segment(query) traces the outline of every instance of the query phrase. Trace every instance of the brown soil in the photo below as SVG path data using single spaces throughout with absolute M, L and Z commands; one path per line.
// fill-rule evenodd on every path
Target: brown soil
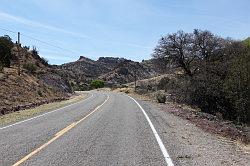
M 55 101 L 65 100 L 68 96 L 64 93 L 59 91 L 57 91 L 51 87 L 50 87 L 45 84 L 34 75 L 23 72 L 22 72 L 20 76 L 19 76 L 16 68 L 4 68 L 4 73 L 0 73 L 0 115 L 20 110 L 34 107 L 43 104 Z
M 247 129 L 249 127 L 243 126 L 237 126 L 231 122 L 223 120 L 215 116 L 190 109 L 186 108 L 182 108 L 181 106 L 177 106 L 173 104 L 159 104 L 159 107 L 164 111 L 168 111 L 168 112 L 187 120 L 191 121 L 194 124 L 199 127 L 203 130 L 208 132 L 232 139 L 233 140 L 238 140 L 245 144 L 249 144 L 250 140 Z

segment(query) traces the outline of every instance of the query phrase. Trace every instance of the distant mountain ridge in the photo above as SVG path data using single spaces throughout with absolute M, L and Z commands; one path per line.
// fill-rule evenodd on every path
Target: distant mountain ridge
M 153 65 L 151 61 L 137 62 L 123 58 L 113 57 L 100 57 L 97 61 L 81 56 L 77 61 L 63 64 L 55 67 L 60 74 L 65 77 L 69 78 L 69 80 L 75 84 L 87 83 L 94 79 L 100 79 L 104 80 L 107 84 L 112 85 L 123 84 L 131 82 L 135 80 L 135 76 L 138 80 L 152 77 L 158 74 Z
M 101 57 L 96 61 L 80 55 L 79 59 L 74 62 L 67 63 L 60 65 L 49 65 L 47 60 L 39 56 L 38 50 L 34 47 L 31 49 L 27 46 L 23 46 L 20 44 L 14 44 L 8 36 L 0 38 L 0 43 L 2 51 L 0 51 L 1 62 L 0 63 L 0 99 L 0 114 L 3 114 L 28 108 L 45 103 L 58 100 L 61 100 L 69 97 L 74 90 L 91 90 L 90 82 L 96 79 L 100 79 L 105 81 L 106 86 L 117 86 L 134 81 L 136 77 L 137 80 L 154 77 L 157 73 L 152 64 L 153 64 L 151 60 L 140 63 L 125 59 L 126 58 L 106 57 Z

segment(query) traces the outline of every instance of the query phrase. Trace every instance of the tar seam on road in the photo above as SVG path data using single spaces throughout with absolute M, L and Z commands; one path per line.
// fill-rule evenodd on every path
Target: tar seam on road
M 168 166 L 174 166 L 174 165 L 164 145 L 161 139 L 154 126 L 153 125 L 153 124 L 143 108 L 142 107 L 135 99 L 129 96 L 127 97 L 129 97 L 137 104 L 143 113 L 149 124 L 158 143 L 158 145 L 159 145 L 164 157 L 166 162 Z
M 30 158 L 34 155 L 36 154 L 40 151 L 45 148 L 50 144 L 56 140 L 60 137 L 62 136 L 70 130 L 76 126 L 91 115 L 92 114 L 95 112 L 107 102 L 109 98 L 108 94 L 107 97 L 103 103 L 95 108 L 95 109 L 81 119 L 76 122 L 74 122 L 68 126 L 56 133 L 53 138 L 49 140 L 49 141 L 42 145 L 38 148 L 33 151 L 18 161 L 14 164 L 11 166 L 18 166 Z
M 41 117 L 54 112 L 64 109 L 71 106 L 79 103 L 80 102 L 86 101 L 87 100 L 93 97 L 93 94 L 91 94 L 91 96 L 85 99 L 80 101 L 66 106 L 52 111 L 39 115 L 25 120 L 12 124 L 1 128 L 0 129 L 1 130 L 14 126 L 28 121 Z

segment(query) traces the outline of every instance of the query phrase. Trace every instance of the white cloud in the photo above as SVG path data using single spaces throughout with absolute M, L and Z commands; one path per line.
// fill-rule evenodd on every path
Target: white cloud
M 71 35 L 83 38 L 90 38 L 86 35 L 82 35 L 84 34 L 77 33 L 67 30 L 54 26 L 50 25 L 35 21 L 27 19 L 22 17 L 16 16 L 0 11 L 0 20 L 12 21 L 15 22 L 23 24 L 30 26 L 33 26 L 47 29 Z
M 54 31 L 59 32 L 66 34 L 68 34 L 76 37 L 81 38 L 87 39 L 94 40 L 105 43 L 115 44 L 137 48 L 150 49 L 152 48 L 149 46 L 142 45 L 131 43 L 126 43 L 118 42 L 112 41 L 114 42 L 103 40 L 105 39 L 96 39 L 86 35 L 79 33 L 74 32 L 54 26 L 43 23 L 36 21 L 31 20 L 21 17 L 9 14 L 9 13 L 4 12 L 0 11 L 0 20 L 10 21 L 23 24 L 29 26 L 31 26 L 43 28 Z

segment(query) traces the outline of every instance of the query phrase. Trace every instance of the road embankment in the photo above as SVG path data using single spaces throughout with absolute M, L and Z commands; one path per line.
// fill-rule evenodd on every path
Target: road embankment
M 5 125 L 16 123 L 16 122 L 24 120 L 53 110 L 59 109 L 68 105 L 70 105 L 80 101 L 88 97 L 88 94 L 84 92 L 76 92 L 76 93 L 66 100 L 66 99 L 58 101 L 59 100 L 55 100 L 53 103 L 52 101 L 49 103 L 46 102 L 42 104 L 38 105 L 34 105 L 33 108 L 30 108 L 22 110 L 12 112 L 4 115 L 0 115 L 0 127 L 3 126 L 7 126 Z

